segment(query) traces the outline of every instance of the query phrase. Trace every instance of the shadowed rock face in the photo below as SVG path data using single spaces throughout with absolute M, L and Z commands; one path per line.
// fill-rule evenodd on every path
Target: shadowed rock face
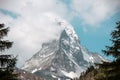
M 101 63 L 101 60 L 103 60 L 103 58 L 97 54 L 93 54 L 93 53 L 88 51 L 87 49 L 82 46 L 81 45 L 78 37 L 71 25 L 70 25 L 67 23 L 58 19 L 58 21 L 56 18 L 56 23 L 60 23 L 59 26 L 64 27 L 64 30 L 62 31 L 60 36 L 59 39 L 53 40 L 49 42 L 43 43 L 41 50 L 35 54 L 28 60 L 26 62 L 22 68 L 23 69 L 30 72 L 42 77 L 46 78 L 46 80 L 59 80 L 57 79 L 63 80 L 72 78 L 77 77 L 79 77 L 80 73 L 86 70 L 90 65 L 94 65 L 94 63 Z

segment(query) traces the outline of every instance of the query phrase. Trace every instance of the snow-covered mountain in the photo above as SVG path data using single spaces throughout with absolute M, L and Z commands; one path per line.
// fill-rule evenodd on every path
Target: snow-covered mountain
M 59 39 L 56 39 L 42 44 L 42 47 L 40 51 L 39 51 L 35 54 L 28 60 L 26 62 L 22 68 L 23 69 L 30 72 L 35 74 L 41 77 L 46 78 L 46 80 L 64 80 L 72 78 L 79 77 L 80 73 L 86 70 L 90 65 L 94 65 L 94 63 L 101 63 L 102 60 L 106 60 L 99 55 L 95 53 L 89 52 L 85 47 L 81 46 L 80 41 L 75 31 L 71 25 L 69 24 L 64 20 L 58 17 L 59 16 L 49 15 L 47 14 L 52 21 L 59 26 L 65 28 L 62 31 L 60 37 L 59 35 Z

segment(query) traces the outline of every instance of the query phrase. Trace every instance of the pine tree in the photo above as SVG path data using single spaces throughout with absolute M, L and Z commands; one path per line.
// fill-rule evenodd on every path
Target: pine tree
M 120 22 L 117 23 L 117 28 L 116 26 L 115 30 L 112 31 L 111 36 L 112 39 L 110 39 L 112 42 L 112 46 L 106 46 L 107 49 L 102 51 L 104 52 L 104 54 L 108 56 L 111 55 L 113 56 L 114 60 L 111 62 L 103 62 L 103 64 L 99 64 L 99 70 L 98 68 L 99 73 L 97 74 L 96 75 L 96 79 L 94 80 L 120 80 Z
M 7 49 L 11 48 L 13 43 L 14 42 L 11 42 L 7 40 L 3 40 L 4 37 L 8 35 L 7 34 L 9 30 L 9 28 L 5 28 L 5 25 L 4 24 L 0 24 L 0 80 L 17 80 L 17 74 L 15 74 L 13 73 L 15 66 L 16 62 L 16 58 L 11 55 L 5 54 L 3 54 L 3 50 L 4 51 Z
M 111 55 L 116 59 L 114 60 L 119 61 L 120 59 L 120 22 L 116 23 L 117 25 L 116 29 L 112 31 L 114 32 L 111 33 L 112 39 L 111 38 L 112 44 L 112 46 L 106 46 L 107 50 L 103 50 L 103 51 L 107 56 Z

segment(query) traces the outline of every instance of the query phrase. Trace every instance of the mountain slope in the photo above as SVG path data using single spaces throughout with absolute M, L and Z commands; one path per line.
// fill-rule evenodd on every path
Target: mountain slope
M 21 80 L 44 80 L 38 76 L 36 76 L 36 75 L 31 73 L 24 70 L 18 69 L 20 68 L 15 68 L 14 73 L 17 74 L 18 74 L 18 79 Z
M 50 16 L 55 24 L 60 25 L 58 26 L 65 28 L 62 31 L 60 36 L 59 39 L 56 39 L 49 42 L 43 43 L 42 46 L 41 50 L 34 55 L 33 56 L 33 57 L 28 60 L 22 68 L 23 69 L 30 72 L 42 77 L 46 78 L 46 80 L 59 80 L 57 79 L 63 80 L 72 78 L 77 77 L 79 77 L 80 73 L 86 70 L 90 65 L 94 65 L 94 63 L 101 63 L 102 60 L 104 60 L 100 55 L 93 53 L 89 52 L 87 49 L 80 45 L 80 43 L 79 39 L 72 26 L 65 21 L 58 17 L 52 15 L 52 17 Z

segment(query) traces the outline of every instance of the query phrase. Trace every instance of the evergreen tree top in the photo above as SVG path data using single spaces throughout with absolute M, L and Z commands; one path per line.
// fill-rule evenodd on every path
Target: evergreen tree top
M 7 29 L 4 24 L 0 24 L 0 51 L 4 51 L 6 49 L 10 49 L 8 48 L 12 47 L 12 42 L 11 42 L 8 40 L 3 40 L 4 37 L 8 35 L 7 34 L 9 30 L 8 26 Z
M 112 31 L 111 36 L 112 39 L 110 39 L 112 42 L 112 46 L 106 46 L 107 49 L 102 51 L 104 52 L 104 54 L 108 55 L 106 56 L 112 55 L 115 59 L 116 60 L 120 59 L 120 22 L 116 23 L 117 26 L 114 28 L 116 29 Z

